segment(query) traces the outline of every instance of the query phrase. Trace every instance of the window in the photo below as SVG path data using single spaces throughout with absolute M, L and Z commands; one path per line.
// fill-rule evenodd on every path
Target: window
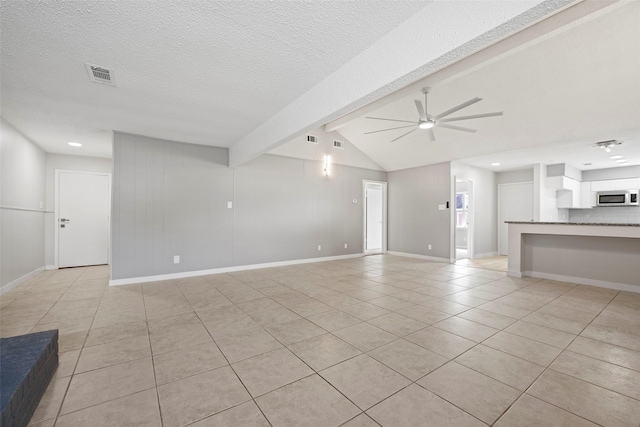
M 456 217 L 456 227 L 465 228 L 468 226 L 468 192 L 458 192 L 455 199 Z

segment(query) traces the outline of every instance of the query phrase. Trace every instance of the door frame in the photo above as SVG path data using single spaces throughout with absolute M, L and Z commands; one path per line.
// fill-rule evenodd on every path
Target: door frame
M 55 269 L 59 269 L 59 205 L 60 179 L 60 173 L 69 173 L 89 175 L 96 175 L 107 176 L 109 188 L 108 189 L 109 196 L 108 207 L 108 225 L 109 229 L 108 238 L 108 264 L 111 265 L 111 215 L 112 199 L 111 195 L 112 181 L 112 174 L 104 172 L 96 172 L 60 169 L 55 169 L 54 206 L 54 265 Z
M 367 184 L 382 185 L 382 247 L 380 253 L 385 255 L 387 252 L 387 182 L 368 180 L 363 180 L 362 190 L 363 190 L 362 196 L 363 214 L 363 255 L 375 254 L 372 252 L 367 252 L 367 244 L 366 240 L 367 232 L 367 201 L 366 196 Z
M 453 257 L 457 262 L 457 250 L 456 243 L 457 239 L 456 214 L 456 210 L 455 202 L 456 204 L 457 185 L 459 181 L 467 184 L 468 202 L 468 207 L 467 214 L 468 212 L 467 239 L 467 259 L 474 259 L 474 218 L 475 214 L 474 203 L 474 183 L 472 180 L 462 179 L 458 181 L 454 175 L 454 194 L 452 206 L 453 224 L 453 240 L 452 244 L 453 250 Z
M 498 242 L 497 249 L 499 255 L 509 255 L 502 253 L 502 243 L 501 234 L 502 226 L 503 222 L 501 209 L 502 207 L 501 193 L 502 188 L 511 187 L 521 186 L 526 185 L 530 185 L 534 188 L 534 181 L 521 181 L 523 182 L 504 183 L 498 184 L 497 199 L 497 231 L 498 235 L 497 238 Z

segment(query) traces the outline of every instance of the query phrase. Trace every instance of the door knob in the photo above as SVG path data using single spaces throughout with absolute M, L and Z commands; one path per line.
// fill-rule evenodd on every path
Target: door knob
M 70 219 L 62 218 L 60 218 L 60 222 L 63 223 L 70 222 Z

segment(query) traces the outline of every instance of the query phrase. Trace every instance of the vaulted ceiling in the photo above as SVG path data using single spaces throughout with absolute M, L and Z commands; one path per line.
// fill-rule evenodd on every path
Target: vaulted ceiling
M 230 166 L 237 166 L 298 136 L 385 97 L 575 4 L 576 0 L 483 1 L 479 2 L 433 0 L 427 1 L 367 0 L 314 2 L 204 1 L 200 2 L 164 0 L 150 2 L 73 0 L 63 2 L 48 0 L 36 2 L 0 1 L 1 55 L 0 84 L 2 117 L 48 152 L 111 157 L 111 134 L 113 130 L 206 145 L 230 147 Z M 484 88 L 457 88 L 434 87 L 434 108 L 466 97 L 471 92 L 488 98 L 483 108 L 506 108 L 499 96 Z M 89 81 L 86 62 L 114 70 L 116 87 L 103 85 Z M 350 139 L 372 158 L 380 157 L 351 125 Z M 409 115 L 400 102 L 396 110 L 382 111 L 386 114 Z M 85 144 L 80 150 L 67 146 L 70 140 Z
M 274 149 L 279 155 L 300 155 L 301 134 L 324 125 L 328 132 L 337 132 L 387 171 L 459 159 L 483 168 L 500 161 L 495 170 L 513 169 L 533 163 L 566 162 L 581 169 L 611 167 L 613 160 L 592 145 L 599 140 L 616 139 L 624 142 L 617 150 L 633 164 L 640 164 L 640 2 L 555 0 L 516 2 L 490 1 L 475 2 L 370 0 L 314 2 L 205 1 L 103 2 L 73 0 L 48 2 L 4 1 L 0 3 L 1 116 L 48 152 L 111 157 L 112 130 L 206 145 L 229 147 L 231 167 Z M 473 134 L 435 127 L 436 142 L 430 141 L 422 130 L 390 143 L 408 129 L 366 134 L 392 125 L 365 118 L 369 116 L 418 121 L 414 99 L 422 99 L 421 87 L 430 86 L 428 113 L 436 114 L 476 96 L 484 99 L 451 117 L 504 110 L 504 116 L 454 123 L 479 130 Z M 90 82 L 85 63 L 104 66 L 115 71 L 115 87 Z M 68 141 L 82 142 L 81 150 L 67 146 Z
M 395 170 L 459 159 L 481 167 L 499 170 L 514 169 L 537 163 L 568 163 L 582 170 L 613 167 L 617 165 L 610 155 L 624 155 L 630 164 L 640 165 L 640 39 L 640 2 L 621 2 L 581 17 L 568 24 L 561 22 L 561 15 L 552 18 L 563 24 L 551 27 L 548 22 L 538 25 L 551 30 L 540 37 L 539 29 L 532 27 L 522 33 L 530 33 L 527 42 L 508 49 L 499 49 L 495 46 L 478 55 L 486 55 L 481 62 L 466 58 L 470 65 L 457 64 L 460 71 L 443 76 L 433 75 L 414 85 L 402 95 L 392 95 L 327 126 L 340 133 L 386 170 Z M 411 123 L 375 120 L 366 117 L 390 118 L 417 122 L 419 116 L 413 100 L 424 100 L 420 88 L 430 86 L 428 113 L 437 114 L 477 96 L 484 99 L 447 117 L 456 117 L 503 110 L 503 116 L 452 122 L 448 124 L 477 129 L 476 134 L 434 127 L 436 141 L 430 141 L 426 130 L 418 130 L 396 141 L 390 142 L 416 127 L 404 128 L 368 134 L 373 131 L 403 126 Z M 594 143 L 605 140 L 622 140 L 622 145 L 609 153 L 596 147 Z M 497 53 L 491 57 L 485 54 L 492 49 Z M 500 162 L 500 166 L 492 167 L 493 162 Z

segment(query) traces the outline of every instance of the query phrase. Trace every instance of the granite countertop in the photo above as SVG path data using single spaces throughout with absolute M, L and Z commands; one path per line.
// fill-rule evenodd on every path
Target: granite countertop
M 525 221 L 505 221 L 505 223 L 518 224 L 532 224 L 555 225 L 580 225 L 585 226 L 583 225 L 592 226 L 615 226 L 636 227 L 640 227 L 640 223 L 588 223 L 566 222 L 547 222 Z

